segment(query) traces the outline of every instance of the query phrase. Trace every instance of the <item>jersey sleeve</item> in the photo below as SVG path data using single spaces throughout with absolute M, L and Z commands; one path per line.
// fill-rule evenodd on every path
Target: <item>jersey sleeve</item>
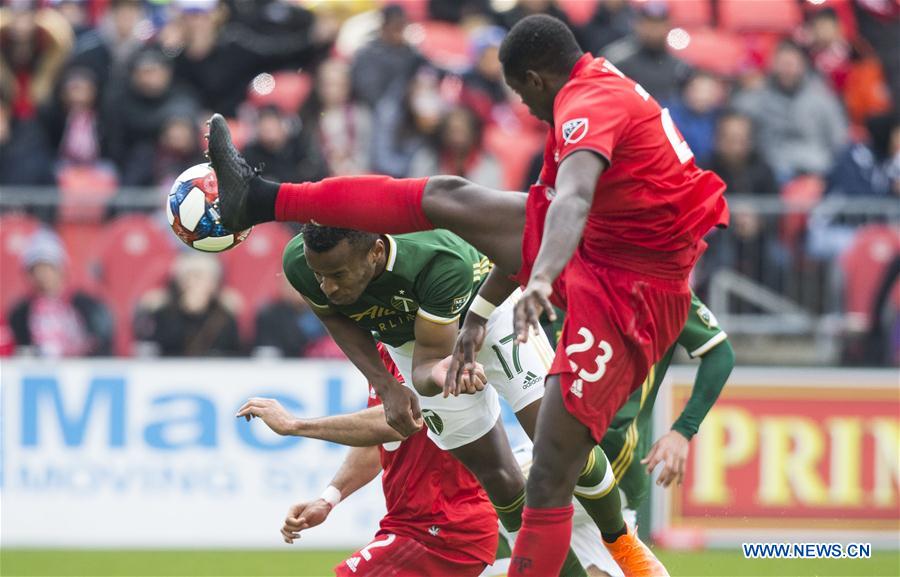
M 627 100 L 631 98 L 640 98 L 632 89 L 630 93 L 613 80 L 600 83 L 580 82 L 566 88 L 561 92 L 554 111 L 554 134 L 559 154 L 558 162 L 561 163 L 565 157 L 579 150 L 591 150 L 603 156 L 608 162 L 612 162 L 612 153 L 621 138 L 630 121 L 630 115 Z
M 313 272 L 307 265 L 304 254 L 302 238 L 299 234 L 287 244 L 283 254 L 283 270 L 287 279 L 292 286 L 316 312 L 323 313 L 332 312 L 324 294 L 321 290 Z
M 727 339 L 727 335 L 719 326 L 717 319 L 700 299 L 696 295 L 692 295 L 691 308 L 683 330 L 678 339 L 678 343 L 686 349 L 691 358 L 701 357 L 716 346 Z
M 460 256 L 449 253 L 438 253 L 417 278 L 416 286 L 419 297 L 419 308 L 417 314 L 430 321 L 441 324 L 448 324 L 457 321 L 461 312 L 469 302 L 474 284 L 474 273 L 473 264 Z

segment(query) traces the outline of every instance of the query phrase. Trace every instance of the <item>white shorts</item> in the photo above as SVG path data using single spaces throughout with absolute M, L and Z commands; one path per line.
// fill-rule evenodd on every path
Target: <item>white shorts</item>
M 431 397 L 418 396 L 431 440 L 444 451 L 454 449 L 476 440 L 491 430 L 500 414 L 498 392 L 516 413 L 543 396 L 545 378 L 553 358 L 553 350 L 543 332 L 532 334 L 527 343 L 520 345 L 515 343 L 513 328 L 514 306 L 522 292 L 518 289 L 495 310 L 488 321 L 485 342 L 476 360 L 484 366 L 488 384 L 484 390 L 472 395 L 444 398 L 441 394 Z M 412 361 L 415 342 L 411 341 L 399 347 L 385 346 L 408 385 L 412 388 Z

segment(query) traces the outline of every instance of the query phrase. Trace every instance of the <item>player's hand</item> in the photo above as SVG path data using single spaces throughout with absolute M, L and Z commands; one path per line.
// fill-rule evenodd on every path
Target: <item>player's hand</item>
M 451 394 L 457 396 L 460 394 L 474 394 L 484 389 L 487 384 L 487 378 L 485 374 L 484 367 L 480 363 L 474 362 L 471 368 L 471 372 L 467 371 L 463 371 L 460 377 L 459 381 L 453 381 L 452 385 L 448 390 L 448 372 L 452 359 L 452 354 L 433 366 L 431 375 L 434 382 L 444 382 L 444 399 Z
M 297 420 L 289 414 L 279 402 L 273 399 L 265 398 L 250 398 L 238 411 L 235 417 L 243 417 L 248 421 L 255 417 L 261 418 L 266 425 L 273 431 L 279 435 L 286 436 L 293 434 Z
M 298 503 L 290 507 L 282 528 L 281 532 L 285 542 L 289 544 L 293 544 L 294 540 L 300 538 L 300 532 L 304 530 L 318 525 L 325 521 L 332 509 L 332 505 L 322 499 L 318 499 L 314 501 Z
M 657 480 L 657 485 L 668 488 L 674 480 L 678 486 L 683 482 L 685 465 L 689 450 L 689 441 L 681 433 L 671 430 L 655 442 L 645 458 L 641 460 L 641 464 L 646 464 L 648 474 L 651 474 L 659 463 L 663 463 L 663 467 Z
M 475 382 L 476 357 L 483 345 L 486 335 L 486 328 L 487 320 L 475 314 L 467 314 L 458 335 L 443 384 L 443 397 L 448 397 L 451 393 L 455 396 L 459 394 L 463 376 L 468 375 L 469 382 Z
M 531 330 L 541 331 L 540 317 L 545 312 L 551 322 L 556 321 L 556 313 L 550 301 L 550 297 L 553 291 L 551 282 L 538 277 L 532 277 L 515 307 L 514 320 L 514 326 L 517 342 L 522 343 L 527 342 Z
M 424 424 L 418 398 L 411 389 L 395 381 L 394 384 L 386 388 L 380 393 L 387 423 L 404 437 L 408 437 L 421 429 Z

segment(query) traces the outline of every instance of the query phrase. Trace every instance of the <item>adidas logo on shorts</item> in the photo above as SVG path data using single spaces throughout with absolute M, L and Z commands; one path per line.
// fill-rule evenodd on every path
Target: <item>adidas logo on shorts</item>
M 529 388 L 543 379 L 529 370 L 525 376 L 524 382 L 522 386 L 523 390 Z

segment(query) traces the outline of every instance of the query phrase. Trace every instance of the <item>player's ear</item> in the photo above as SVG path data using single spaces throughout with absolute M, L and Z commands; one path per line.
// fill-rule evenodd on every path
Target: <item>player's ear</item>
M 378 262 L 385 253 L 386 252 L 386 248 L 384 240 L 382 238 L 378 238 L 373 244 L 368 254 L 369 261 L 373 264 Z
M 536 71 L 532 70 L 526 70 L 525 75 L 524 81 L 525 86 L 539 90 L 543 87 L 544 83 L 543 79 Z

